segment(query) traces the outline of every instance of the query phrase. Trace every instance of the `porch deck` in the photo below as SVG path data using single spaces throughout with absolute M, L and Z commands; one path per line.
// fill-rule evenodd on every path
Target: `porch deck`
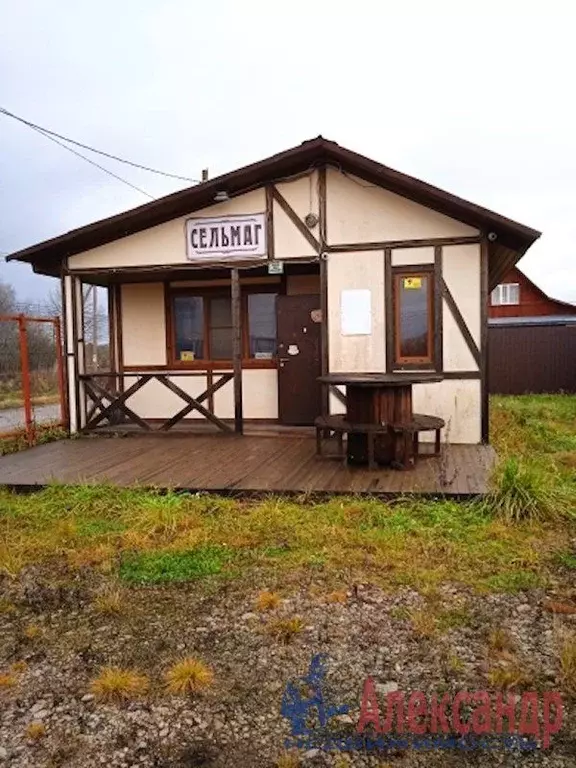
M 493 449 L 486 445 L 451 445 L 443 448 L 441 457 L 422 457 L 414 470 L 404 472 L 384 468 L 373 471 L 360 467 L 346 467 L 341 460 L 315 457 L 315 442 L 311 434 L 303 432 L 290 434 L 250 435 L 200 434 L 138 435 L 122 438 L 99 435 L 51 443 L 0 458 L 0 485 L 17 490 L 31 490 L 55 481 L 66 484 L 107 483 L 120 487 L 136 486 L 242 495 L 269 493 L 282 494 L 351 494 L 389 496 L 410 493 L 426 496 L 442 495 L 462 499 L 486 493 L 495 455 Z

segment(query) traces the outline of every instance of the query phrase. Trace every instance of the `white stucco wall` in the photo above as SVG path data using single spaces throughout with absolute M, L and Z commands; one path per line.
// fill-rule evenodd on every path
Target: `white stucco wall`
M 439 383 L 415 385 L 413 389 L 413 407 L 415 412 L 423 413 L 440 416 L 446 421 L 446 428 L 443 432 L 443 440 L 452 443 L 481 443 L 481 387 L 480 380 L 445 380 Z M 433 434 L 422 434 L 422 441 L 429 441 L 433 439 Z
M 187 215 L 87 251 L 69 257 L 68 263 L 70 269 L 141 267 L 157 265 L 178 265 L 187 264 L 186 253 L 185 222 L 191 216 L 207 216 L 261 213 L 266 211 L 265 193 L 263 189 L 257 189 L 222 203 L 218 203 Z
M 475 235 L 479 232 L 471 227 L 360 179 L 343 173 L 330 167 L 327 171 L 327 239 L 329 244 L 404 240 Z
M 162 283 L 141 283 L 121 285 L 122 337 L 124 365 L 133 366 L 167 365 L 166 340 L 166 331 L 163 287 Z
M 328 254 L 328 282 L 329 362 L 331 372 L 375 372 L 385 370 L 386 363 L 385 344 L 384 277 L 384 254 L 380 251 L 368 251 L 364 252 Z M 371 294 L 372 333 L 368 335 L 343 335 L 341 331 L 341 293 L 347 289 L 368 289 Z

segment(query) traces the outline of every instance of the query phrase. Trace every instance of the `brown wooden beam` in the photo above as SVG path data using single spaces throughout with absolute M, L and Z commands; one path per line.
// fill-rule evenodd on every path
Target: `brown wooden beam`
M 399 249 L 421 247 L 430 247 L 455 245 L 476 244 L 480 242 L 480 236 L 464 236 L 456 237 L 386 241 L 378 241 L 359 243 L 350 243 L 327 245 L 326 250 L 330 252 L 365 251 L 372 250 Z
M 103 409 L 85 425 L 85 429 L 91 429 L 96 427 L 100 422 L 106 418 L 116 409 L 120 410 L 129 420 L 134 422 L 147 431 L 151 430 L 150 425 L 127 406 L 126 402 L 131 396 L 145 385 L 150 380 L 155 377 L 151 374 L 145 375 L 135 382 L 124 392 L 112 400 L 111 395 L 118 393 L 110 393 L 105 390 L 92 378 L 88 386 L 104 397 L 111 400 L 110 404 Z M 84 377 L 84 386 L 88 383 Z
M 325 254 L 326 248 L 327 226 L 326 191 L 326 167 L 322 166 L 318 170 L 319 238 L 318 251 L 320 258 L 320 297 L 321 319 L 321 371 L 322 375 L 329 373 L 329 329 L 328 306 L 328 264 Z M 321 405 L 322 415 L 327 416 L 330 410 L 329 386 L 321 384 Z
M 275 256 L 274 226 L 273 205 L 274 196 L 273 195 L 273 189 L 272 185 L 267 185 L 265 189 L 266 197 L 266 223 L 267 231 L 266 229 L 267 255 L 269 260 L 274 260 Z
M 465 341 L 477 365 L 481 370 L 481 355 L 477 345 L 469 330 L 463 317 L 448 287 L 442 278 L 442 294 Z
M 483 443 L 489 443 L 489 394 L 488 371 L 488 313 L 489 291 L 489 246 L 488 242 L 485 238 L 481 244 L 481 260 L 480 264 L 481 272 L 480 290 L 481 312 L 480 366 L 481 378 L 481 431 Z
M 335 385 L 328 385 L 329 392 L 333 394 L 339 401 L 339 402 L 345 406 L 347 405 L 347 399 L 345 394 Z
M 392 251 L 388 246 L 384 251 L 384 291 L 385 313 L 385 344 L 386 372 L 392 372 L 394 368 L 394 320 L 393 297 Z
M 169 379 L 167 375 L 163 374 L 155 374 L 155 378 L 161 383 L 191 406 L 190 410 L 198 410 L 205 418 L 213 423 L 220 429 L 225 432 L 231 432 L 230 427 L 213 413 L 202 405 L 199 398 L 194 398 Z M 160 429 L 168 430 L 175 422 L 175 417 L 161 426 Z M 203 395 L 202 399 L 206 399 L 210 393 L 208 389 Z M 181 412 L 176 415 L 178 420 L 182 419 Z M 211 390 L 214 391 L 214 386 Z
M 239 269 L 231 269 L 231 293 L 232 313 L 233 335 L 233 360 L 234 382 L 234 405 L 235 431 L 239 434 L 243 434 L 243 413 L 242 390 L 242 338 L 241 315 L 241 294 L 239 274 Z
M 443 258 L 442 246 L 438 245 L 434 249 L 434 278 L 433 295 L 434 317 L 434 361 L 435 369 L 441 371 L 443 368 L 443 303 L 442 283 L 443 277 Z
M 276 201 L 302 235 L 308 242 L 318 255 L 321 251 L 320 244 L 302 220 L 298 216 L 286 200 L 276 188 L 277 187 L 272 187 L 272 192 L 274 200 Z

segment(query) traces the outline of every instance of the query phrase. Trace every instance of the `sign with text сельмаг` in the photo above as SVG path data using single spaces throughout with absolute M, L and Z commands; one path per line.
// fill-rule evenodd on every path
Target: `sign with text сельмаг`
M 265 257 L 267 253 L 265 214 L 234 215 L 209 218 L 191 218 L 186 221 L 186 250 L 187 260 L 196 261 L 230 259 L 238 260 Z

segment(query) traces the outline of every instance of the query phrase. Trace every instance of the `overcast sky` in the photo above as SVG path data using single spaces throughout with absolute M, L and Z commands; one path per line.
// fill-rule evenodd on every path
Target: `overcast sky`
M 53 130 L 134 161 L 196 178 L 206 166 L 213 177 L 321 134 L 345 146 L 544 232 L 520 265 L 550 295 L 576 302 L 576 110 L 574 106 L 576 4 L 556 1 L 474 0 L 285 1 L 222 0 L 210 3 L 193 0 L 63 0 L 0 0 L 0 106 Z M 9 252 L 147 201 L 144 196 L 102 173 L 24 126 L 0 115 L 0 252 Z M 27 265 L 0 264 L 1 276 L 14 284 L 21 299 L 43 297 L 54 281 L 34 276 Z M 99 162 L 157 197 L 183 185 L 93 156 Z

